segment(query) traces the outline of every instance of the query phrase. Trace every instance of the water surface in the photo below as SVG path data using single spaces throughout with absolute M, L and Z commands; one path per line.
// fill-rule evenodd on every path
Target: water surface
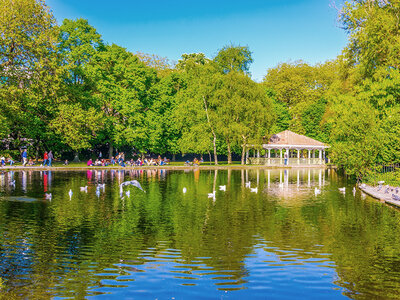
M 378 298 L 393 299 L 400 298 L 400 236 L 399 211 L 363 195 L 351 192 L 353 185 L 329 169 L 300 169 L 296 170 L 230 170 L 208 171 L 125 170 L 90 170 L 82 172 L 26 171 L 0 173 L 0 277 L 3 281 L 2 295 L 6 298 L 112 298 L 205 299 L 216 298 L 307 299 Z M 138 179 L 146 193 L 134 187 L 126 187 L 122 198 L 118 187 L 122 181 Z M 96 196 L 96 188 L 98 183 L 105 183 L 105 188 Z M 249 180 L 252 188 L 258 187 L 258 193 L 253 192 L 245 185 Z M 345 194 L 338 192 L 338 186 L 348 188 Z M 88 193 L 80 191 L 80 187 L 88 185 Z M 45 199 L 45 193 L 52 193 L 51 201 Z M 218 190 L 219 185 L 226 185 L 226 192 Z M 207 197 L 215 189 L 216 198 Z M 315 188 L 320 189 L 321 194 L 315 195 Z M 72 189 L 72 198 L 67 194 Z M 124 193 L 129 190 L 129 197 Z

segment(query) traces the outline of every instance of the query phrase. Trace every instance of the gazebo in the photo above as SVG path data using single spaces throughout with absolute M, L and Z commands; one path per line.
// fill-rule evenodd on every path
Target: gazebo
M 325 164 L 325 149 L 330 147 L 329 145 L 303 135 L 297 134 L 288 130 L 286 130 L 279 133 L 272 135 L 267 144 L 263 144 L 262 147 L 265 151 L 265 156 L 261 158 L 259 148 L 256 155 L 256 151 L 254 151 L 254 157 L 249 157 L 249 150 L 247 150 L 246 157 L 246 164 L 253 164 L 276 165 L 321 165 Z

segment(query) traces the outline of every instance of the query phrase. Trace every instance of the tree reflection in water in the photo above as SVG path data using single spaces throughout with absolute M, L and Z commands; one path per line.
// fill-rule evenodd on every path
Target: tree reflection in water
M 8 298 L 83 297 L 107 293 L 109 298 L 130 295 L 137 297 L 188 297 L 193 294 L 205 298 L 229 295 L 236 297 L 251 296 L 257 298 L 278 298 L 283 295 L 295 298 L 310 298 L 322 295 L 333 297 L 397 297 L 399 288 L 400 237 L 395 233 L 399 230 L 399 212 L 371 199 L 361 199 L 360 194 L 341 195 L 337 190 L 338 186 L 353 186 L 330 169 L 200 170 L 171 171 L 159 170 L 89 170 L 84 172 L 36 171 L 4 172 L 0 174 L 0 242 L 0 277 L 4 279 L 3 295 Z M 119 183 L 136 178 L 148 193 L 131 187 L 131 198 L 119 198 Z M 105 191 L 98 198 L 94 194 L 98 183 L 106 183 Z M 252 193 L 244 184 L 249 181 L 259 190 L 258 194 Z M 52 192 L 52 202 L 45 200 L 44 192 Z M 206 196 L 213 190 L 217 191 L 215 201 Z M 80 192 L 80 187 L 88 184 L 88 193 Z M 218 191 L 218 185 L 227 185 L 226 192 Z M 313 194 L 315 186 L 322 190 L 320 195 Z M 68 194 L 69 188 L 75 193 L 70 201 Z M 15 179 L 15 187 L 9 183 Z M 21 201 L 28 198 L 37 201 Z M 182 194 L 183 186 L 188 190 Z

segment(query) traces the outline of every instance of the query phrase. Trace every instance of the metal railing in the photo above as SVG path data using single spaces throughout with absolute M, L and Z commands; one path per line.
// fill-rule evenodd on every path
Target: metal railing
M 392 164 L 378 164 L 374 166 L 369 174 L 367 174 L 367 181 L 375 185 L 380 181 L 384 181 L 386 185 L 387 184 L 396 184 L 400 182 L 400 163 L 396 163 Z

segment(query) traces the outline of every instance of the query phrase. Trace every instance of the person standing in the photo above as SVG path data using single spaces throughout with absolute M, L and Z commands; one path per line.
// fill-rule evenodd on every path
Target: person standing
M 49 151 L 48 156 L 48 166 L 51 167 L 52 165 L 52 161 L 54 158 L 53 153 L 52 155 L 52 151 Z
M 48 161 L 48 155 L 47 151 L 45 151 L 43 159 L 43 166 L 47 166 L 46 165 Z
M 28 161 L 27 156 L 27 151 L 25 148 L 22 154 L 22 161 L 24 168 L 25 166 L 26 165 Z

